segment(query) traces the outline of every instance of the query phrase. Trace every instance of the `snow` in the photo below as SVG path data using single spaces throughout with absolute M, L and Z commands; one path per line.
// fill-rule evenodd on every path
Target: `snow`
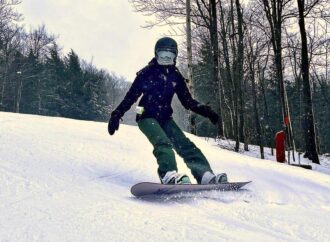
M 308 170 L 257 158 L 219 148 L 213 141 L 186 134 L 202 150 L 216 172 L 226 172 L 232 181 L 252 181 L 242 192 L 211 192 L 201 193 L 187 197 L 176 196 L 152 200 L 135 199 L 130 193 L 130 187 L 136 183 L 144 181 L 158 181 L 157 172 L 157 164 L 152 153 L 152 146 L 136 126 L 121 125 L 118 132 L 113 136 L 108 136 L 106 123 L 84 121 L 0 112 L 0 241 L 330 241 L 329 219 L 330 215 L 330 177 L 325 166 L 323 170 Z M 181 158 L 177 157 L 180 171 L 189 173 Z
M 328 157 L 321 155 L 319 157 L 321 165 L 316 164 L 311 162 L 311 161 L 306 158 L 303 157 L 303 153 L 299 153 L 295 151 L 295 157 L 294 155 L 295 160 L 293 160 L 292 153 L 292 151 L 288 152 L 287 150 L 286 152 L 286 159 L 287 161 L 290 156 L 289 160 L 290 164 L 297 165 L 307 165 L 311 166 L 314 171 L 316 171 L 324 173 L 330 175 L 330 156 Z M 210 144 L 217 145 L 222 148 L 229 150 L 234 150 L 235 145 L 235 141 L 226 139 L 216 140 L 208 138 L 203 139 L 207 140 Z M 253 157 L 260 158 L 260 150 L 259 146 L 253 145 L 249 145 L 249 151 L 244 151 L 243 146 L 244 148 L 244 143 L 240 143 L 240 153 L 249 156 Z M 266 159 L 269 160 L 276 161 L 275 152 L 276 154 L 275 148 L 274 151 L 273 149 L 274 155 L 271 154 L 271 149 L 267 147 L 264 147 L 264 154 Z

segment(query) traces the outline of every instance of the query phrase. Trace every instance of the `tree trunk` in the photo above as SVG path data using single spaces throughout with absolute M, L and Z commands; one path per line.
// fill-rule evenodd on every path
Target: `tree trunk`
M 307 38 L 305 26 L 304 15 L 304 0 L 297 0 L 299 13 L 299 25 L 301 37 L 301 42 L 302 46 L 301 53 L 301 66 L 303 81 L 303 90 L 304 120 L 305 142 L 306 152 L 304 156 L 312 160 L 313 164 L 314 163 L 320 164 L 316 146 L 315 130 L 314 121 L 314 117 L 312 103 L 311 91 L 309 77 L 309 70 L 308 53 Z
M 234 85 L 231 73 L 231 66 L 229 56 L 229 52 L 227 36 L 227 32 L 225 26 L 224 14 L 221 1 L 219 1 L 220 13 L 221 34 L 221 40 L 223 51 L 223 55 L 225 67 L 225 78 L 228 83 L 230 83 L 229 87 L 230 99 L 228 106 L 229 113 L 230 117 L 230 129 L 231 127 L 230 133 L 233 137 L 234 136 L 236 135 L 234 131 L 236 126 L 235 125 L 236 120 L 235 105 L 235 96 L 234 92 L 235 90 L 235 85 Z
M 287 140 L 288 148 L 292 148 L 292 128 L 286 100 L 286 94 L 283 75 L 282 52 L 282 30 L 283 14 L 282 12 L 286 2 L 282 0 L 272 0 L 270 5 L 268 0 L 263 0 L 264 8 L 265 13 L 270 26 L 271 32 L 271 40 L 275 57 L 274 58 L 276 73 L 276 80 L 278 83 L 282 113 L 282 119 L 286 128 Z
M 259 62 L 258 63 L 258 76 L 260 84 L 262 95 L 263 102 L 264 108 L 264 113 L 266 125 L 266 131 L 263 132 L 263 134 L 267 136 L 268 134 L 268 139 L 266 139 L 267 146 L 271 148 L 271 155 L 274 155 L 274 151 L 273 149 L 274 145 L 273 138 L 272 138 L 275 133 L 271 124 L 270 123 L 269 111 L 268 104 L 266 96 L 265 88 L 266 90 L 265 83 L 265 72 L 268 62 L 268 58 L 267 56 L 266 62 L 262 68 Z M 268 49 L 268 56 L 269 54 L 269 47 Z
M 236 43 L 237 45 L 235 28 L 234 11 L 234 5 L 233 0 L 231 0 L 230 3 L 230 17 L 231 33 L 229 34 L 230 42 L 232 50 L 232 60 L 233 58 L 231 72 L 232 80 L 231 78 L 232 92 L 233 107 L 234 113 L 234 131 L 235 145 L 234 149 L 237 153 L 238 152 L 240 147 L 240 140 L 239 119 L 239 94 L 238 90 L 237 73 L 237 58 Z
M 189 89 L 191 94 L 194 99 L 194 86 L 192 72 L 192 49 L 191 30 L 191 9 L 190 0 L 186 0 L 186 23 L 187 43 L 187 47 L 188 67 L 188 71 Z M 196 116 L 190 111 L 189 110 L 190 130 L 191 133 L 196 135 Z
M 252 87 L 253 103 L 254 114 L 256 131 L 257 133 L 257 144 L 259 145 L 260 149 L 261 160 L 262 159 L 264 159 L 264 147 L 262 137 L 262 133 L 260 121 L 258 108 L 257 93 L 256 89 L 255 80 L 254 60 L 253 59 L 251 63 L 249 63 L 250 67 L 250 75 Z M 253 55 L 252 58 L 254 58 Z
M 23 84 L 21 74 L 18 74 L 18 83 L 17 94 L 16 99 L 15 112 L 18 113 L 20 112 L 20 105 L 21 99 L 23 88 Z
M 239 137 L 239 141 L 245 142 L 244 141 L 244 103 L 242 89 L 242 83 L 244 74 L 243 74 L 244 52 L 244 47 L 243 40 L 244 42 L 243 25 L 243 16 L 241 7 L 240 2 L 239 0 L 236 0 L 236 7 L 238 22 L 237 28 L 238 30 L 238 38 L 237 59 L 237 67 L 235 77 L 235 82 L 237 83 L 237 87 L 239 103 L 238 102 L 239 122 L 240 130 Z
M 219 62 L 218 57 L 219 59 L 218 40 L 217 19 L 217 15 L 216 2 L 215 0 L 211 0 L 209 1 L 210 5 L 210 17 L 211 15 L 210 24 L 210 28 L 211 44 L 212 48 L 213 66 L 213 80 L 215 92 L 216 99 L 218 103 L 218 111 L 219 115 L 218 128 L 218 134 L 216 134 L 220 137 L 224 137 L 223 127 L 222 112 L 222 108 L 221 95 L 219 95 L 219 91 L 217 90 L 222 86 L 218 83 L 220 82 L 219 73 Z

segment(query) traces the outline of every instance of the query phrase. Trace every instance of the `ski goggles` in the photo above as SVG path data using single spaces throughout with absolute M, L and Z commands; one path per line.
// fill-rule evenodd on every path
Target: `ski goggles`
M 174 65 L 175 57 L 176 59 L 176 54 L 171 51 L 167 50 L 159 50 L 158 52 L 157 50 L 157 55 L 156 57 L 158 64 L 163 65 Z

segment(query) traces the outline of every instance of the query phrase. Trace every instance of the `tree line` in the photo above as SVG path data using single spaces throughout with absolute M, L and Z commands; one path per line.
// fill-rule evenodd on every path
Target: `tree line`
M 14 9 L 22 1 L 16 0 L 0 0 L 0 111 L 46 115 L 89 120 L 107 120 L 111 111 L 118 103 L 129 87 L 129 83 L 122 78 L 105 70 L 99 70 L 93 64 L 82 60 L 74 50 L 64 55 L 56 40 L 56 36 L 48 33 L 44 24 L 27 32 L 22 26 L 22 16 Z
M 330 152 L 330 98 L 329 63 L 328 54 L 330 49 L 329 32 L 329 3 L 325 0 L 252 0 L 248 1 L 234 0 L 217 1 L 213 0 L 130 0 L 136 11 L 155 16 L 155 21 L 149 23 L 149 27 L 166 24 L 173 27 L 173 35 L 186 35 L 188 41 L 180 47 L 180 68 L 187 74 L 191 91 L 195 98 L 212 106 L 221 117 L 219 124 L 215 127 L 202 118 L 191 113 L 186 113 L 186 119 L 182 119 L 183 111 L 175 100 L 173 107 L 180 118 L 179 123 L 187 129 L 198 135 L 232 139 L 236 141 L 234 149 L 238 151 L 242 142 L 247 150 L 250 143 L 260 145 L 260 156 L 264 157 L 264 147 L 274 147 L 274 133 L 283 129 L 287 133 L 287 149 L 304 152 L 305 156 L 318 163 L 318 153 Z M 46 115 L 92 120 L 107 120 L 110 113 L 122 99 L 131 84 L 121 77 L 98 68 L 82 59 L 72 50 L 64 55 L 58 45 L 56 36 L 48 33 L 45 26 L 40 26 L 27 32 L 22 26 L 22 16 L 14 10 L 16 5 L 20 4 L 20 0 L 0 0 L 0 111 L 5 111 Z
M 329 63 L 328 59 L 330 43 L 329 36 L 330 4 L 325 0 L 252 0 L 248 1 L 236 0 L 166 0 L 162 1 L 152 0 L 129 0 L 136 11 L 148 16 L 153 16 L 154 20 L 147 23 L 145 27 L 153 27 L 166 24 L 172 27 L 172 35 L 187 35 L 187 42 L 180 48 L 188 50 L 181 53 L 181 61 L 188 64 L 192 70 L 188 71 L 191 90 L 196 98 L 211 105 L 221 117 L 218 127 L 214 128 L 198 117 L 190 118 L 186 126 L 199 135 L 231 138 L 236 141 L 234 149 L 238 151 L 242 142 L 245 150 L 249 143 L 260 145 L 260 156 L 264 159 L 264 146 L 273 147 L 275 133 L 284 129 L 287 139 L 287 149 L 300 151 L 315 163 L 319 163 L 318 153 L 330 152 L 330 121 L 329 116 L 330 98 Z M 194 60 L 189 60 L 192 55 Z

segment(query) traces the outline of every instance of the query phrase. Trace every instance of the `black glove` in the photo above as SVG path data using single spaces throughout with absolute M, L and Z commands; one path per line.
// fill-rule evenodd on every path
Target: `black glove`
M 116 132 L 115 131 L 119 129 L 120 116 L 118 112 L 119 111 L 115 111 L 111 113 L 111 116 L 108 123 L 108 131 L 110 135 L 112 135 Z
M 217 113 L 212 110 L 210 106 L 206 105 L 199 105 L 197 109 L 197 113 L 205 117 L 209 118 L 212 123 L 215 124 L 218 122 L 219 117 Z

